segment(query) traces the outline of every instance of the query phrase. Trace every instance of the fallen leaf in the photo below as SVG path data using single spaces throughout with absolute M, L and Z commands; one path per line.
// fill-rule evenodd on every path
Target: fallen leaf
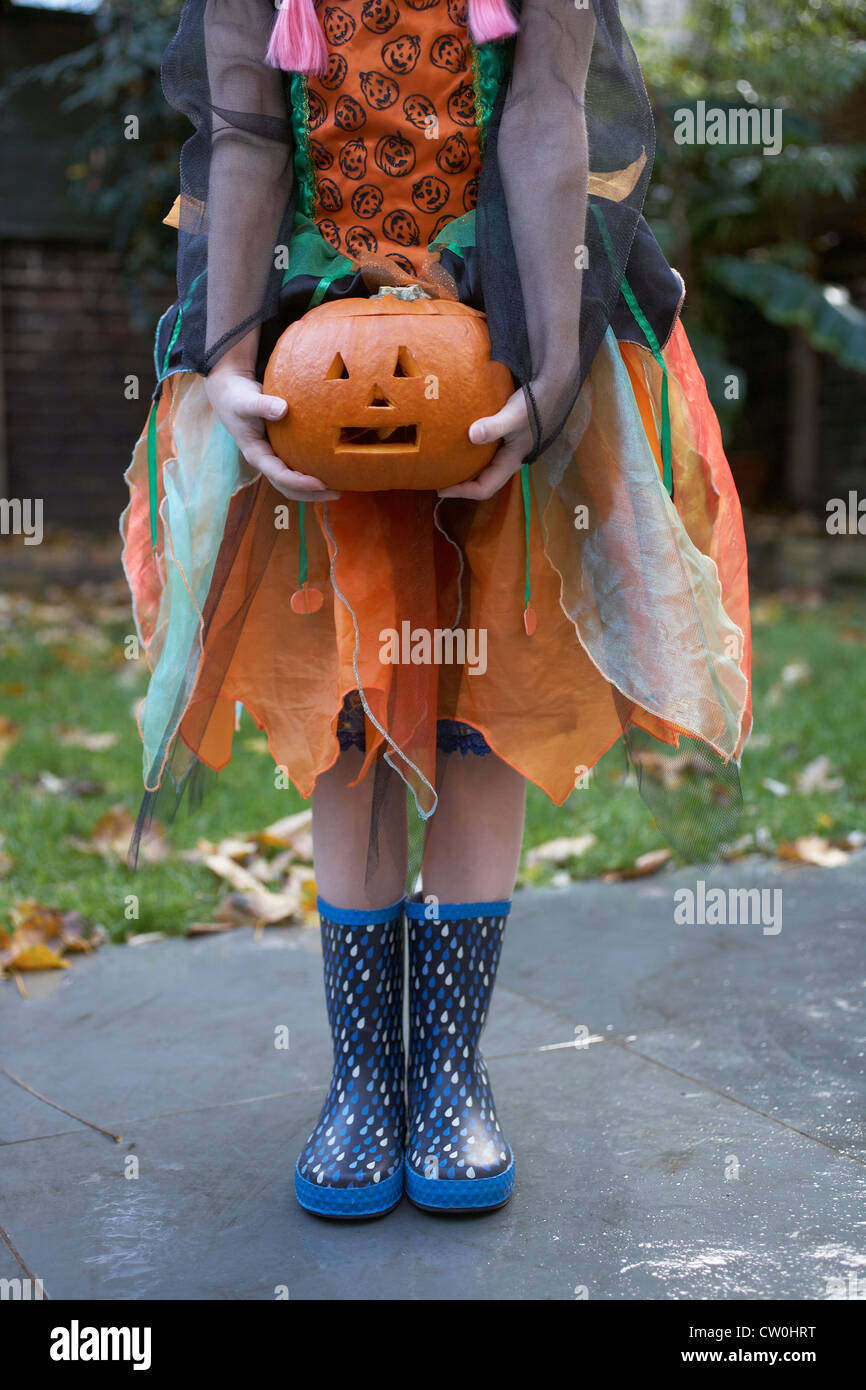
M 614 882 L 633 879 L 651 875 L 660 870 L 671 857 L 671 849 L 663 848 L 648 852 L 638 857 L 633 866 L 627 869 L 607 871 L 600 876 L 604 882 Z
M 842 849 L 853 850 L 863 848 L 866 843 L 866 832 L 858 830 L 853 830 L 831 841 L 831 843 Z
M 261 887 L 259 881 L 248 870 L 228 856 L 216 853 L 204 855 L 202 859 L 203 864 L 219 877 L 225 879 L 232 887 L 241 892 L 256 891 Z
M 250 737 L 242 740 L 242 746 L 245 751 L 261 754 L 267 754 L 269 751 L 267 739 L 264 737 Z
M 790 787 L 772 778 L 763 778 L 761 785 L 775 796 L 781 798 L 790 794 Z
M 849 856 L 842 849 L 832 846 L 827 839 L 817 836 L 802 836 L 792 842 L 780 842 L 777 851 L 778 857 L 784 860 L 810 864 L 822 867 L 838 867 L 847 862 Z
M 279 925 L 296 919 L 300 906 L 300 892 L 295 888 L 282 893 L 272 893 L 256 883 L 251 891 L 230 893 L 219 905 L 215 915 L 219 921 L 236 925 Z
M 109 938 L 106 929 L 100 924 L 93 924 L 74 909 L 61 914 L 61 938 L 66 951 L 72 953 L 90 953 L 104 943 Z
M 801 662 L 795 662 L 784 665 L 781 675 L 782 684 L 787 687 L 795 687 L 808 683 L 811 677 L 811 669 L 808 664 Z
M 104 784 L 94 781 L 82 779 L 60 777 L 49 771 L 43 770 L 39 775 L 34 785 L 37 790 L 49 795 L 65 795 L 78 798 L 103 794 Z
M 134 818 L 128 808 L 121 804 L 113 806 L 93 824 L 89 840 L 68 836 L 66 842 L 80 853 L 100 855 L 106 858 L 119 858 L 125 861 L 135 823 Z M 171 856 L 171 848 L 163 836 L 161 827 L 155 820 L 142 836 L 139 851 L 140 861 L 151 864 L 162 863 Z
M 26 930 L 37 932 L 43 940 L 60 938 L 62 929 L 62 913 L 58 910 L 44 905 L 35 900 L 22 900 L 14 903 L 10 912 L 10 920 L 16 933 Z
M 5 836 L 0 832 L 0 878 L 7 876 L 11 871 L 15 863 L 14 856 L 4 849 L 5 840 Z
M 0 954 L 0 962 L 4 969 L 25 971 L 47 969 L 68 968 L 68 964 L 55 949 L 47 944 L 39 929 L 22 927 L 15 931 L 8 946 Z
M 119 734 L 113 731 L 99 732 L 93 732 L 83 728 L 71 728 L 63 726 L 55 731 L 60 743 L 69 746 L 80 747 L 93 752 L 105 751 L 113 747 L 119 740 Z
M 185 934 L 189 937 L 194 937 L 231 932 L 236 929 L 235 924 L 229 923 L 191 923 L 188 927 Z
M 261 848 L 297 848 L 299 838 L 305 832 L 310 833 L 312 826 L 312 812 L 308 810 L 292 814 L 281 819 L 259 832 L 253 832 L 247 837 Z M 309 857 L 306 853 L 304 857 Z
M 560 837 L 544 843 L 528 851 L 525 856 L 526 867 L 534 867 L 541 864 L 563 865 L 570 859 L 584 854 L 597 843 L 596 836 L 590 832 L 574 837 Z
M 0 713 L 0 762 L 10 747 L 16 742 L 19 732 L 19 726 L 9 717 Z
M 797 788 L 801 793 L 828 792 L 839 790 L 843 785 L 843 780 L 838 777 L 833 778 L 829 777 L 830 765 L 829 758 L 825 755 L 820 755 L 807 765 L 796 778 Z
M 147 933 L 138 933 L 125 937 L 125 945 L 137 947 L 153 944 L 166 938 L 166 933 L 158 931 Z

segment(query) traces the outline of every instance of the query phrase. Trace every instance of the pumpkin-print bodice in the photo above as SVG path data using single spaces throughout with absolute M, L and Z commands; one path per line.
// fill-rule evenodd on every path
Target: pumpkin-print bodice
M 309 158 L 315 173 L 313 217 L 325 239 L 350 258 L 372 254 L 392 256 L 409 274 L 420 268 L 425 248 L 448 222 L 475 207 L 481 154 L 476 52 L 467 32 L 466 0 L 343 0 L 339 5 L 320 0 L 316 7 L 330 55 L 326 74 L 305 79 Z

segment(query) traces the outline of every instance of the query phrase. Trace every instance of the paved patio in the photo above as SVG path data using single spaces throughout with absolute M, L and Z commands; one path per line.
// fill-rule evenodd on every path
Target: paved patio
M 104 950 L 61 973 L 30 978 L 30 1002 L 3 984 L 0 1061 L 31 1088 L 123 1138 L 121 1145 L 46 1105 L 0 1074 L 0 1222 L 12 1247 L 0 1239 L 0 1277 L 40 1277 L 50 1299 L 273 1299 L 281 1285 L 296 1299 L 830 1299 L 866 1289 L 864 1096 L 866 855 L 832 871 L 754 862 L 703 875 L 712 887 L 782 888 L 783 923 L 776 935 L 758 925 L 686 926 L 674 922 L 674 889 L 697 883 L 694 870 L 616 885 L 595 882 L 516 895 L 485 1045 L 501 1119 L 518 1157 L 516 1193 L 507 1208 L 482 1218 L 432 1217 L 405 1203 L 374 1223 L 327 1224 L 299 1210 L 293 1198 L 292 1164 L 317 1115 L 330 1066 L 316 929 L 271 929 L 257 942 L 251 932 Z M 275 1029 L 289 1028 L 289 1050 L 274 1047 Z M 133 1155 L 139 1176 L 124 1176 Z

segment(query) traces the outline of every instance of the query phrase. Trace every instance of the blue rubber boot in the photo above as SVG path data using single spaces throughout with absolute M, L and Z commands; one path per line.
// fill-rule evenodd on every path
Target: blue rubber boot
M 308 1211 L 330 1218 L 366 1218 L 384 1214 L 400 1202 L 404 1183 L 403 1145 L 405 1130 L 403 1019 L 403 901 L 378 911 L 349 911 L 333 907 L 319 898 L 327 1011 L 334 1045 L 334 1064 L 328 1092 L 317 1125 L 296 1162 L 295 1179 L 298 1202 Z
M 478 1045 L 492 995 L 510 901 L 439 905 L 435 918 L 426 919 L 427 904 L 409 900 L 410 1024 L 406 1193 L 417 1206 L 439 1212 L 479 1212 L 502 1206 L 511 1197 L 514 1181 L 514 1156 L 497 1122 L 490 1083 Z

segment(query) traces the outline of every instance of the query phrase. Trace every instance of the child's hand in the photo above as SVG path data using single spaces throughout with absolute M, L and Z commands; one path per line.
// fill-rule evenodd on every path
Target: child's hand
M 207 395 L 216 414 L 237 444 L 244 458 L 264 475 L 278 492 L 293 501 L 323 501 L 339 498 L 340 492 L 328 490 L 322 482 L 314 477 L 289 469 L 272 451 L 265 433 L 265 419 L 278 420 L 286 413 L 286 403 L 279 397 L 265 395 L 253 372 L 227 366 L 217 366 L 205 379 Z
M 438 495 L 443 498 L 467 498 L 477 500 L 485 500 L 491 497 L 520 469 L 523 459 L 532 450 L 533 442 L 524 393 L 519 387 L 497 414 L 474 421 L 469 427 L 469 438 L 474 443 L 483 443 L 501 438 L 503 442 L 491 461 L 473 480 L 439 490 Z

